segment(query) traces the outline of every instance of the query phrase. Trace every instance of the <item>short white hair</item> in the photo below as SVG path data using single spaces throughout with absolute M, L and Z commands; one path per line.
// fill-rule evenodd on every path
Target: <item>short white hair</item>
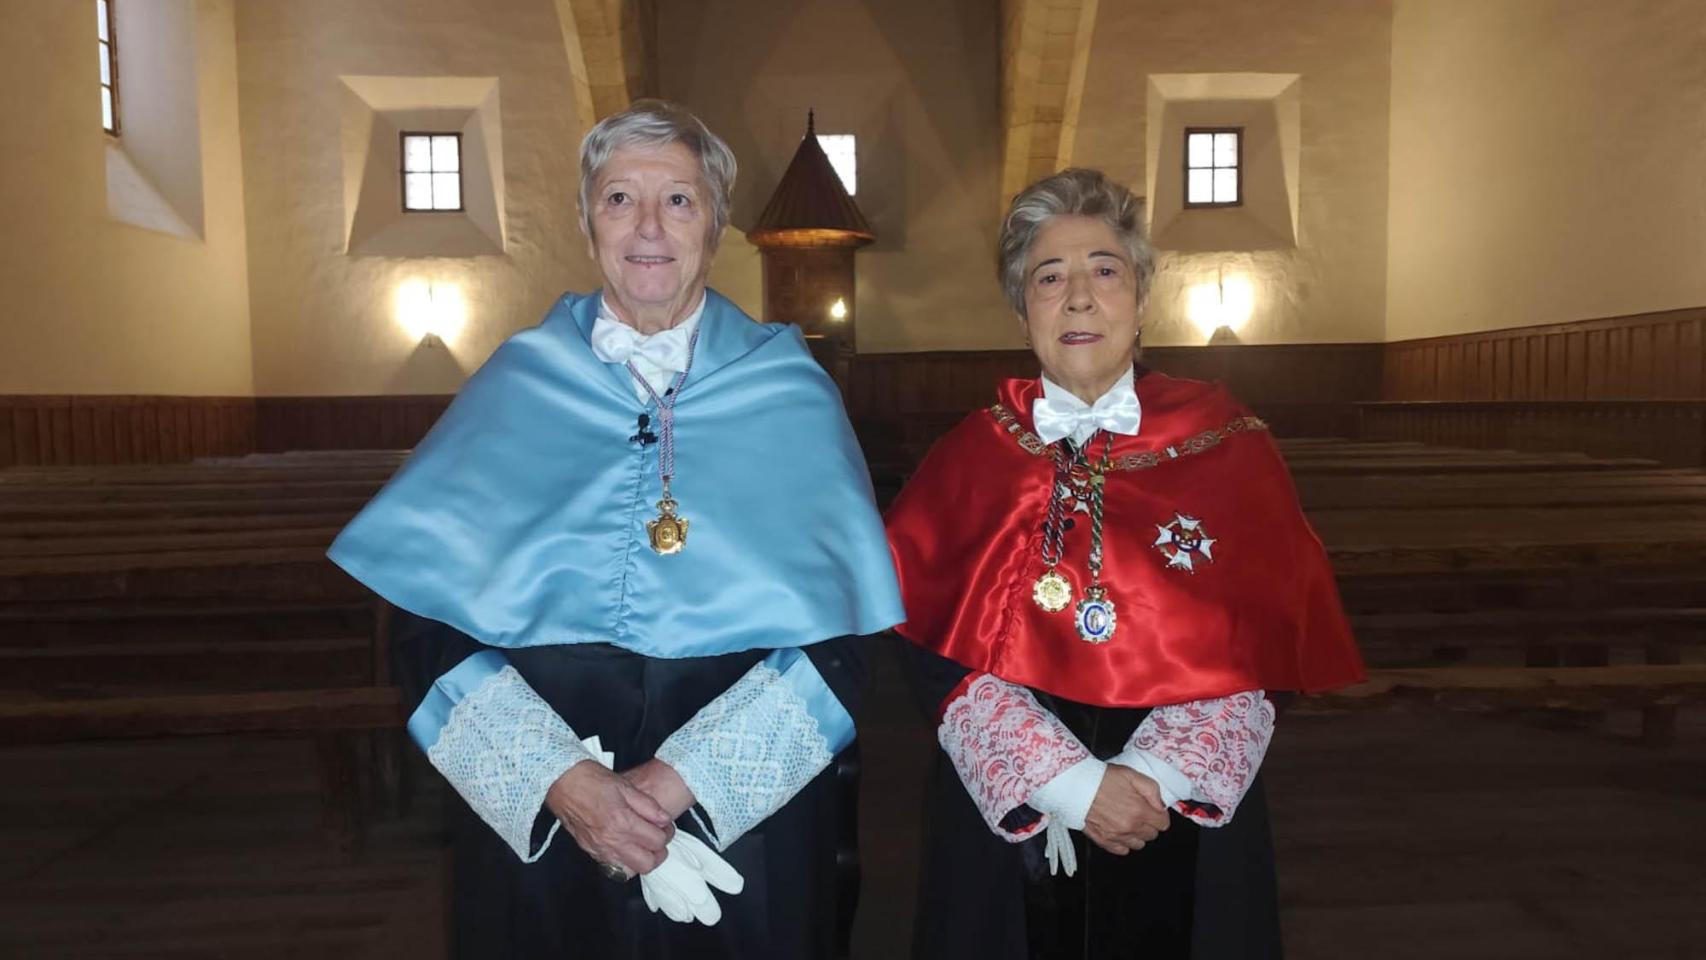
M 1073 167 L 1037 181 L 1015 196 L 1003 221 L 997 250 L 997 272 L 1002 288 L 1014 310 L 1022 317 L 1026 316 L 1024 267 L 1032 244 L 1043 225 L 1056 216 L 1077 215 L 1096 217 L 1108 225 L 1125 248 L 1135 272 L 1137 301 L 1140 307 L 1146 300 L 1155 268 L 1155 254 L 1143 223 L 1143 204 L 1129 189 L 1098 170 Z
M 717 136 L 694 114 L 672 103 L 656 99 L 641 99 L 625 110 L 599 121 L 583 138 L 580 154 L 581 179 L 579 193 L 581 224 L 589 238 L 593 237 L 591 196 L 603 168 L 617 150 L 634 147 L 659 147 L 680 142 L 698 158 L 701 177 L 710 194 L 710 215 L 708 245 L 714 247 L 729 219 L 731 197 L 738 170 L 734 155 L 725 142 Z

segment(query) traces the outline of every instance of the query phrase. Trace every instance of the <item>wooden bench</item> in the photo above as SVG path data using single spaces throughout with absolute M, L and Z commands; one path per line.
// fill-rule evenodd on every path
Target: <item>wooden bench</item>
M 359 686 L 329 689 L 116 697 L 92 700 L 19 702 L 0 700 L 0 747 L 34 746 L 104 740 L 240 734 L 253 735 L 309 735 L 314 741 L 321 775 L 322 825 L 339 857 L 350 860 L 359 855 L 365 835 L 366 814 L 376 787 L 365 773 L 372 766 L 363 762 L 363 745 L 368 742 L 381 742 L 400 727 L 403 719 L 398 691 L 390 687 Z
M 1445 571 L 1340 573 L 1338 579 L 1341 596 L 1351 614 L 1413 611 L 1436 612 L 1465 612 L 1486 609 L 1556 609 L 1587 610 L 1604 607 L 1706 607 L 1706 570 L 1696 565 L 1656 565 L 1632 568 L 1606 569 L 1587 567 L 1543 569 L 1510 569 L 1480 570 L 1465 568 Z
M 1706 665 L 1633 665 L 1571 668 L 1495 667 L 1450 667 L 1373 669 L 1364 683 L 1299 699 L 1298 703 L 1314 708 L 1387 708 L 1408 700 L 1455 709 L 1496 709 L 1512 707 L 1570 707 L 1586 709 L 1637 708 L 1656 703 L 1706 702 Z
M 1439 709 L 1490 711 L 1537 709 L 1601 712 L 1614 709 L 1634 709 L 1642 712 L 1642 740 L 1653 746 L 1666 746 L 1674 742 L 1678 705 L 1706 703 L 1706 665 L 1635 665 L 1627 666 L 1544 668 L 1522 667 L 1444 667 L 1370 670 L 1367 682 L 1340 690 L 1297 699 L 1289 709 L 1307 713 L 1399 708 L 1410 705 Z
M 1582 645 L 1603 647 L 1612 644 L 1706 645 L 1706 609 L 1674 607 L 1617 607 L 1585 609 L 1489 609 L 1452 613 L 1414 612 L 1361 613 L 1351 617 L 1359 642 L 1366 646 L 1411 644 L 1419 642 L 1456 645 L 1464 648 L 1533 650 L 1538 646 Z
M 351 851 L 360 839 L 350 788 L 360 774 L 363 796 L 400 803 L 404 797 L 395 708 L 380 722 L 349 723 L 348 696 L 317 697 L 312 691 L 372 688 L 391 698 L 384 607 L 323 557 L 333 537 L 401 462 L 396 455 L 317 458 L 280 457 L 159 467 L 46 468 L 0 471 L 0 683 L 7 735 L 28 743 L 46 737 L 71 740 L 109 736 L 173 736 L 194 732 L 310 732 L 319 744 L 338 845 Z M 355 775 L 347 769 L 358 752 L 373 754 Z M 330 705 L 327 719 L 313 720 L 305 713 Z

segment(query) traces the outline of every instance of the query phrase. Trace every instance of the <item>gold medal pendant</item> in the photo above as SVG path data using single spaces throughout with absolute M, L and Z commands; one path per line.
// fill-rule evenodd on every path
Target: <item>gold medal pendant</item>
M 1068 607 L 1072 600 L 1072 589 L 1070 583 L 1060 574 L 1051 568 L 1035 581 L 1033 588 L 1033 599 L 1040 608 L 1049 613 L 1060 612 Z
M 658 519 L 645 523 L 651 547 L 659 555 L 671 555 L 681 552 L 684 548 L 690 521 L 676 515 L 677 502 L 667 495 L 657 503 L 659 514 Z

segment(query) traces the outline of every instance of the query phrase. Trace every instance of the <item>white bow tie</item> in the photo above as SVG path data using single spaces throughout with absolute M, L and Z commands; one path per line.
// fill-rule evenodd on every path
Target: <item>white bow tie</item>
M 625 364 L 633 359 L 640 358 L 663 370 L 678 373 L 686 369 L 689 356 L 689 332 L 687 323 L 652 335 L 643 335 L 624 323 L 601 314 L 596 318 L 590 339 L 595 355 L 604 362 Z
M 1044 396 L 1033 401 L 1032 417 L 1037 435 L 1047 444 L 1072 435 L 1076 442 L 1082 442 L 1099 429 L 1123 435 L 1137 435 L 1141 420 L 1141 406 L 1134 390 L 1129 387 L 1111 390 L 1098 399 L 1094 405 L 1086 405 L 1074 396 L 1055 399 Z

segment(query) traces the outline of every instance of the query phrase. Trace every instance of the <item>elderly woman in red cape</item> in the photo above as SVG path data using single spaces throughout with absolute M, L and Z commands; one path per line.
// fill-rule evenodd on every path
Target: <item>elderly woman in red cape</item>
M 1000 279 L 1042 367 L 1042 377 L 1002 383 L 989 407 L 971 415 L 935 445 L 885 518 L 908 616 L 902 627 L 916 688 L 936 722 L 940 751 L 931 780 L 915 955 L 922 958 L 1251 958 L 1280 956 L 1280 939 L 1271 843 L 1258 771 L 1275 729 L 1274 696 L 1350 684 L 1364 677 L 1323 548 L 1302 515 L 1289 475 L 1265 425 L 1217 385 L 1172 378 L 1133 363 L 1155 258 L 1140 223 L 1141 204 L 1127 189 L 1093 170 L 1075 169 L 1041 180 L 1016 197 L 1003 225 L 998 260 Z

